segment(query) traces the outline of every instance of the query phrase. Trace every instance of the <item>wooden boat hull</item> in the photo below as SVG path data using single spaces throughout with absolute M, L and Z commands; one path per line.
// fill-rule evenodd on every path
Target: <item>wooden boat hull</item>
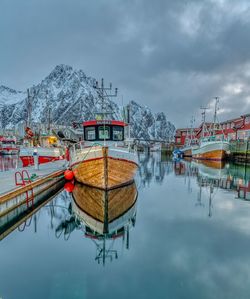
M 194 159 L 207 160 L 220 161 L 226 159 L 227 155 L 227 153 L 229 150 L 229 143 L 227 142 L 213 141 L 215 142 L 208 142 L 201 144 L 198 148 L 192 149 L 192 156 Z
M 77 161 L 71 165 L 72 169 L 74 173 L 74 176 L 77 181 L 86 185 L 106 190 L 117 188 L 131 183 L 133 182 L 136 171 L 137 171 L 138 165 L 135 161 L 130 159 L 130 158 L 125 151 L 112 149 L 111 151 L 108 147 L 100 147 L 92 150 L 84 149 L 78 153 L 73 161 Z
M 135 203 L 137 199 L 137 191 L 135 183 L 108 191 L 102 190 L 77 183 L 73 191 L 73 197 L 74 201 L 72 207 L 74 212 L 80 220 L 84 221 L 94 232 L 101 234 L 117 232 L 120 229 L 135 215 Z

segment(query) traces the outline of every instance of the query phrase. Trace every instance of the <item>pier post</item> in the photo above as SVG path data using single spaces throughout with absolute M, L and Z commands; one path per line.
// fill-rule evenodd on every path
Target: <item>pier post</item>
M 35 170 L 39 170 L 39 159 L 37 149 L 34 149 L 33 155 L 34 161 L 34 168 Z

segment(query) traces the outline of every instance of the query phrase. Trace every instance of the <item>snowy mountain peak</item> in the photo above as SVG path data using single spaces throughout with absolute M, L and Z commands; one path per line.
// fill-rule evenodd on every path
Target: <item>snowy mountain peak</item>
M 5 105 L 9 105 L 14 104 L 20 101 L 21 99 L 25 98 L 26 94 L 26 93 L 21 91 L 17 91 L 11 88 L 1 85 L 0 88 L 0 103 Z
M 50 118 L 54 124 L 70 125 L 75 121 L 89 120 L 95 118 L 96 112 L 100 110 L 100 100 L 98 96 L 97 90 L 93 87 L 96 79 L 86 76 L 82 70 L 75 70 L 70 66 L 62 64 L 56 66 L 48 76 L 38 84 L 30 89 L 30 96 L 32 109 L 32 122 L 46 122 L 48 119 L 48 112 L 50 109 Z M 149 139 L 156 138 L 161 139 L 172 138 L 175 130 L 173 125 L 167 121 L 164 113 L 159 113 L 155 115 L 149 108 L 132 101 L 130 103 L 132 131 L 132 136 L 143 139 Z M 3 115 L 3 127 L 12 127 L 27 119 L 27 93 L 16 91 L 1 85 L 0 90 L 0 104 L 2 100 L 6 104 Z M 113 111 L 113 118 L 118 119 L 122 119 L 122 108 L 112 101 L 106 98 L 105 103 L 106 111 Z

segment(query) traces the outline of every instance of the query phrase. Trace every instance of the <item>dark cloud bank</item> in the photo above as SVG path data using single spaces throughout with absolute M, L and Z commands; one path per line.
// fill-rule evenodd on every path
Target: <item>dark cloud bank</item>
M 250 5 L 249 1 L 217 0 L 192 1 L 142 0 L 102 0 L 98 1 L 76 0 L 1 0 L 0 5 L 0 83 L 21 90 L 39 82 L 58 64 L 65 63 L 84 70 L 86 74 L 97 78 L 104 77 L 119 88 L 125 102 L 132 100 L 148 105 L 155 111 L 164 111 L 170 120 L 178 126 L 187 126 L 192 115 L 196 115 L 197 124 L 200 120 L 199 107 L 210 103 L 211 109 L 213 96 L 220 96 L 220 119 L 222 120 L 250 112 Z

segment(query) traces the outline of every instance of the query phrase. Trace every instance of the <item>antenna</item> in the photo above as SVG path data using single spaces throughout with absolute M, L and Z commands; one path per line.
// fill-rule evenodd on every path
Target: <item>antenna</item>
M 113 114 L 113 111 L 107 111 L 107 102 L 105 105 L 105 98 L 116 97 L 117 97 L 118 92 L 118 88 L 115 88 L 115 92 L 113 94 L 111 93 L 112 89 L 112 83 L 109 84 L 109 87 L 105 87 L 104 84 L 104 80 L 102 77 L 101 81 L 101 85 L 99 88 L 99 82 L 97 81 L 94 83 L 93 88 L 95 88 L 98 92 L 99 98 L 101 101 L 102 112 L 96 112 L 96 114 L 102 115 L 102 121 L 108 115 Z M 110 93 L 107 92 L 110 91 Z
M 46 97 L 47 113 L 47 127 L 48 125 L 47 130 L 50 135 L 51 123 L 51 107 L 50 100 L 48 96 L 48 90 L 46 90 Z
M 213 132 L 214 136 L 216 133 L 216 124 L 217 116 L 217 112 L 219 108 L 218 106 L 219 102 L 219 97 L 217 96 L 213 98 L 215 99 L 215 104 L 214 117 Z
M 106 133 L 105 122 L 107 116 L 108 115 L 112 115 L 113 113 L 113 111 L 108 111 L 107 108 L 107 101 L 105 104 L 105 98 L 116 97 L 117 97 L 118 92 L 118 88 L 115 88 L 115 93 L 113 94 L 111 93 L 112 89 L 112 83 L 110 83 L 109 87 L 104 87 L 104 80 L 102 77 L 101 82 L 101 87 L 99 87 L 98 81 L 96 81 L 93 87 L 94 88 L 98 91 L 99 97 L 101 101 L 101 114 L 100 112 L 94 113 L 97 115 L 95 116 L 100 115 L 102 120 L 104 121 L 103 123 L 104 141 L 104 147 L 106 144 Z M 110 92 L 108 95 L 107 91 L 111 91 Z
M 202 111 L 201 115 L 202 113 L 202 138 L 204 138 L 205 134 L 204 134 L 205 132 L 204 131 L 206 127 L 205 123 L 206 121 L 206 110 L 210 109 L 207 107 L 203 107 L 201 106 L 200 108 Z
M 30 92 L 32 90 L 28 89 L 27 90 L 27 95 L 26 104 L 27 114 L 26 123 L 26 127 L 30 127 L 31 125 L 31 120 L 32 104 L 32 98 Z

